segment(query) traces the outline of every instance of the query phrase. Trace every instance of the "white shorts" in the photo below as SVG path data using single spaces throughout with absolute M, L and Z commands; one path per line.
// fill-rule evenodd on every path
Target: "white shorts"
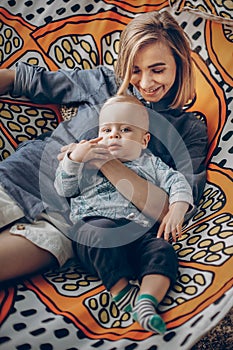
M 19 235 L 24 237 L 39 247 L 49 252 L 55 256 L 60 266 L 61 266 L 69 259 L 73 257 L 72 241 L 63 234 L 54 224 L 55 221 L 53 219 L 53 224 L 51 224 L 49 216 L 43 212 L 33 223 L 26 223 L 18 222 L 16 221 L 24 217 L 24 213 L 14 200 L 7 194 L 0 185 L 0 228 L 1 228 L 13 222 L 15 224 L 9 229 L 9 233 Z M 59 223 L 57 221 L 58 225 L 59 228 Z

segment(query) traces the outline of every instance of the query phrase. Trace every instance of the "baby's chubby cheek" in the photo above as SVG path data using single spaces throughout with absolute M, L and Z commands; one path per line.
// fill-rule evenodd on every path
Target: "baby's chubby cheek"
M 102 140 L 98 141 L 98 144 L 101 145 L 106 145 L 107 147 L 107 140 L 103 138 Z

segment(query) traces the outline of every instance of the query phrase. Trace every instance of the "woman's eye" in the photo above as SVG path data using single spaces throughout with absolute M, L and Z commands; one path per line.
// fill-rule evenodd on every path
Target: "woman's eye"
M 153 73 L 158 74 L 160 74 L 164 72 L 164 69 L 159 69 L 161 70 L 155 69 L 157 70 L 153 70 Z

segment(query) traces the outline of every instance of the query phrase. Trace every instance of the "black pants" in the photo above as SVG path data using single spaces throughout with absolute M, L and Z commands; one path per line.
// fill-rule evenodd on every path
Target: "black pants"
M 89 218 L 85 218 L 79 228 L 73 243 L 75 253 L 83 266 L 87 272 L 100 278 L 108 291 L 117 283 L 115 282 L 124 277 L 130 279 L 138 279 L 140 283 L 142 279 L 145 275 L 156 274 L 164 275 L 170 279 L 172 284 L 176 281 L 178 266 L 178 260 L 173 246 L 162 238 L 156 238 L 156 234 L 158 225 L 147 231 L 139 225 L 128 220 L 124 219 L 114 220 L 102 217 L 93 217 Z M 103 248 L 101 241 L 102 234 L 104 231 L 104 237 L 108 237 L 105 232 L 109 232 L 109 237 L 118 234 L 126 243 L 121 245 L 117 244 L 111 244 L 110 238 L 108 246 Z M 134 240 L 125 238 L 129 231 L 132 231 L 134 237 L 138 237 Z

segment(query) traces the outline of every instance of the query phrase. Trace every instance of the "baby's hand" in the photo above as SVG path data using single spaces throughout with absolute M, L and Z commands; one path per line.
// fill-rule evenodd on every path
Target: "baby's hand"
M 60 162 L 61 161 L 63 160 L 65 156 L 68 151 L 70 152 L 75 148 L 76 144 L 77 143 L 71 143 L 67 145 L 61 147 L 60 152 L 57 156 L 57 158 Z
M 104 161 L 102 160 L 107 160 L 109 156 L 109 152 L 106 146 L 98 142 L 102 140 L 102 137 L 97 137 L 97 138 L 87 141 L 88 140 L 83 140 L 73 146 L 71 151 L 70 152 L 68 148 L 68 155 L 71 160 L 77 162 L 81 163 L 86 163 L 95 160 L 99 160 Z

